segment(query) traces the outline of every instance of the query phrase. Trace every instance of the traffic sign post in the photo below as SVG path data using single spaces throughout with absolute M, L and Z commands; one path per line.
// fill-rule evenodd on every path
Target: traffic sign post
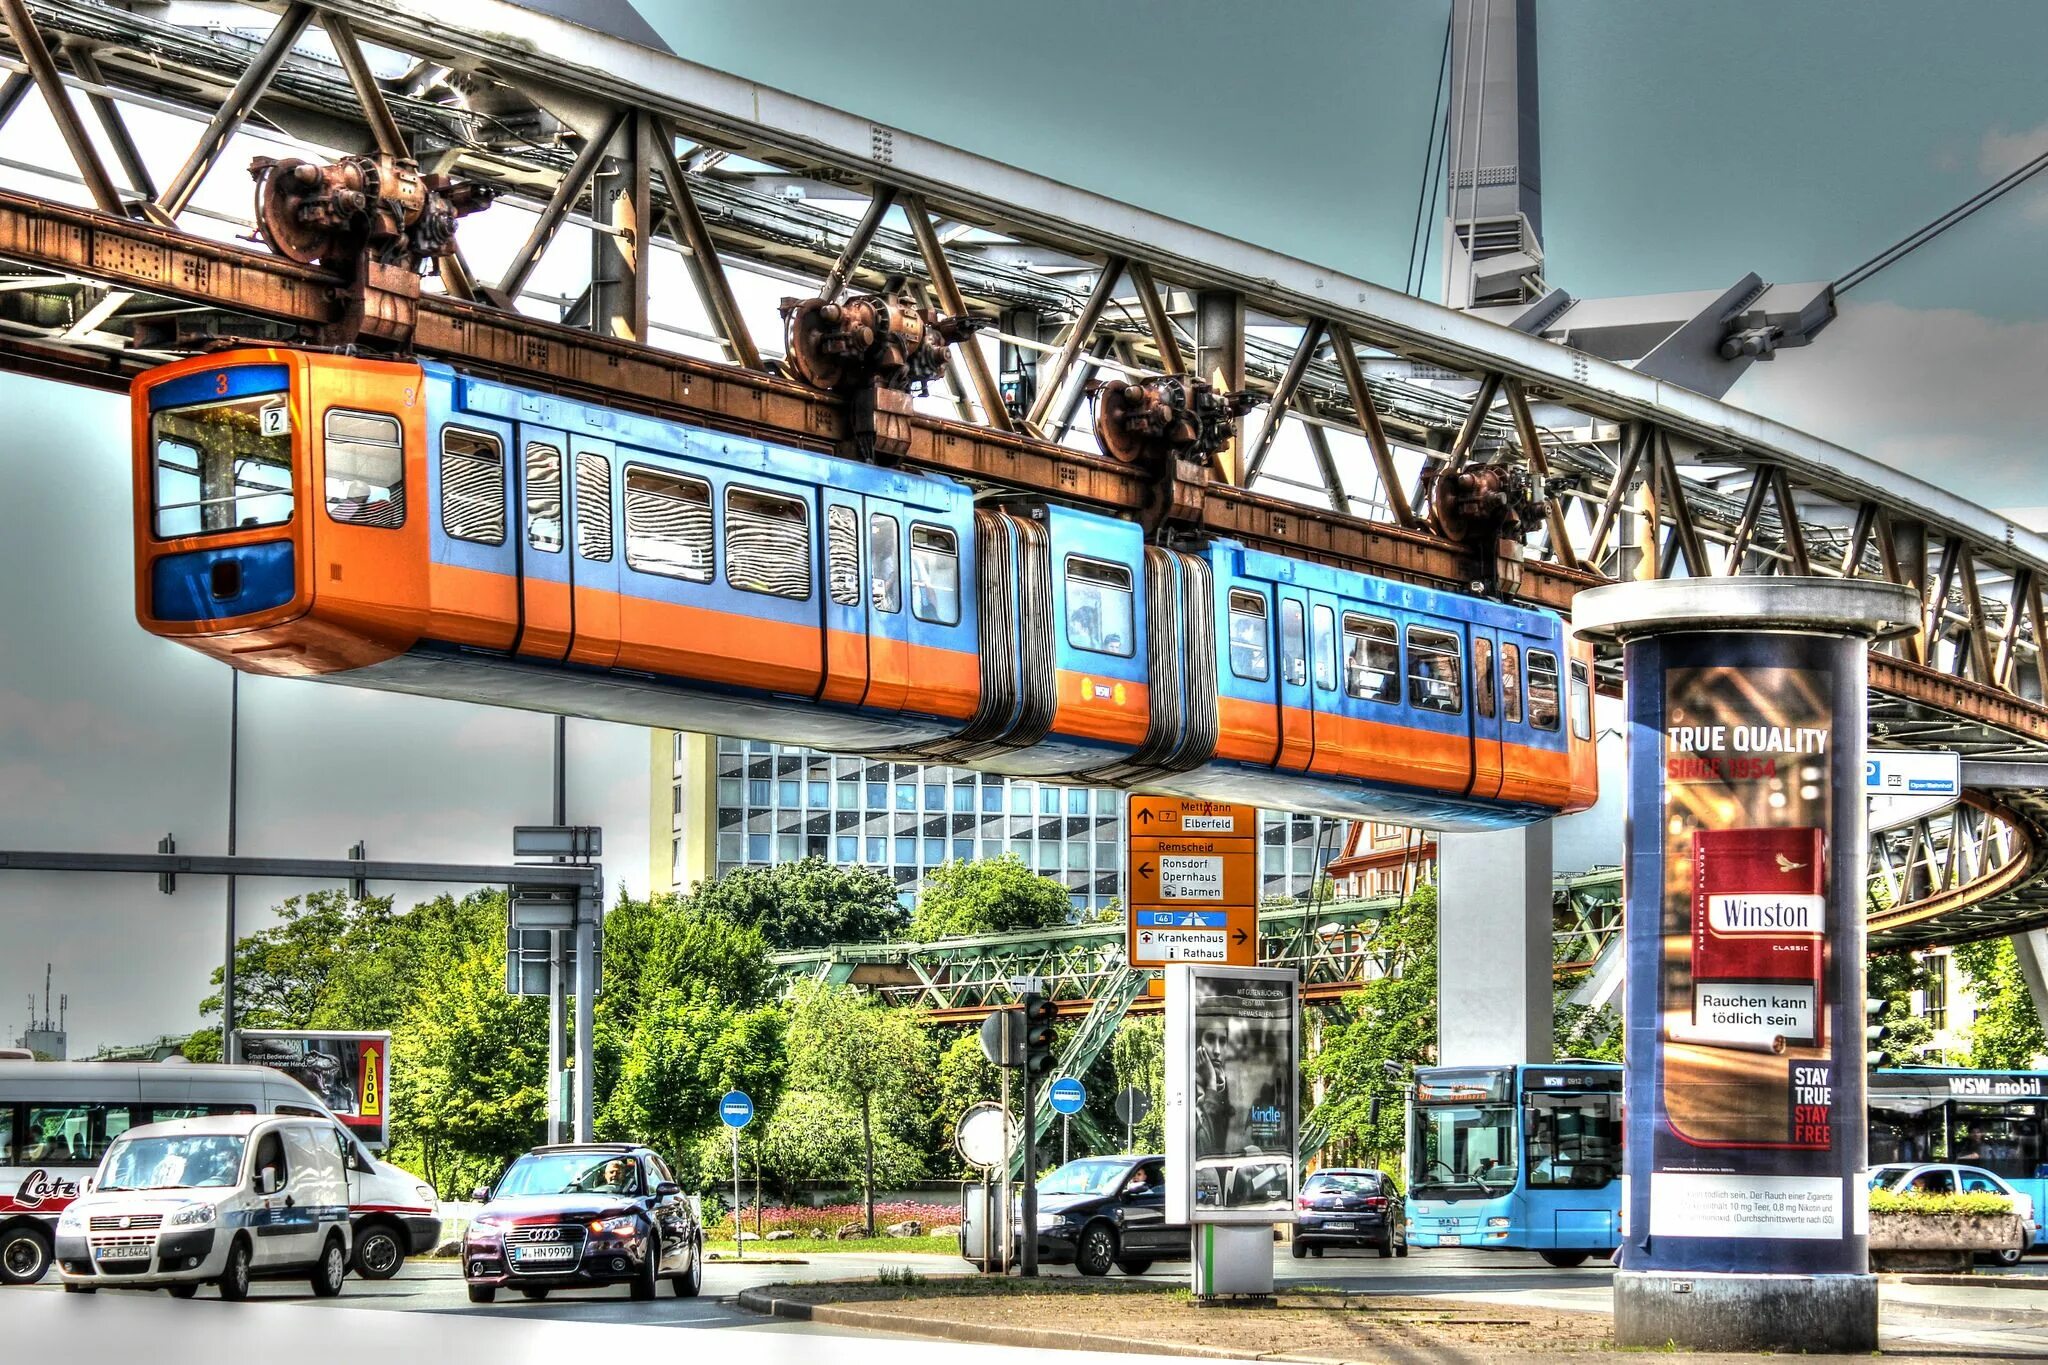
M 741 1225 L 742 1180 L 739 1145 L 739 1134 L 754 1118 L 754 1106 L 750 1096 L 738 1089 L 726 1093 L 720 1100 L 719 1113 L 722 1122 L 728 1127 L 732 1144 L 734 1193 L 733 1214 L 736 1259 L 743 1259 L 744 1244 Z
M 1126 1131 L 1126 1153 L 1133 1149 L 1135 1124 L 1149 1113 L 1151 1106 L 1149 1095 L 1143 1089 L 1133 1086 L 1126 1088 L 1118 1094 L 1114 1104 L 1116 1116 L 1125 1123 Z
M 1127 961 L 1135 968 L 1156 968 L 1179 962 L 1250 966 L 1257 963 L 1257 811 L 1254 806 L 1135 794 L 1128 802 Z
M 1868 750 L 1864 761 L 1864 783 L 1869 809 L 1869 827 L 1872 832 L 1898 827 L 1934 814 L 1959 800 L 1962 794 L 1961 757 L 1958 752 L 1934 750 Z
M 1071 1117 L 1082 1109 L 1086 1102 L 1086 1091 L 1081 1081 L 1072 1077 L 1061 1077 L 1052 1082 L 1048 1090 L 1048 1101 L 1052 1109 L 1062 1117 L 1062 1166 L 1070 1160 Z

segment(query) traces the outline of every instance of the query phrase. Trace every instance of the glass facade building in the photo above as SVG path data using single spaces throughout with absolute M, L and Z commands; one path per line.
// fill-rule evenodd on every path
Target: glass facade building
M 1123 896 L 1125 796 L 1118 790 L 981 774 L 967 769 L 840 757 L 762 741 L 718 738 L 709 799 L 715 803 L 714 866 L 719 875 L 742 866 L 773 864 L 815 855 L 838 865 L 866 864 L 886 871 L 907 903 L 914 899 L 926 871 L 948 860 L 1018 855 L 1033 870 L 1063 882 L 1077 913 L 1102 910 Z M 1341 826 L 1312 817 L 1263 812 L 1261 819 L 1261 885 L 1263 896 L 1306 896 L 1316 870 L 1341 848 Z M 685 789 L 682 736 L 676 736 L 674 809 L 679 826 L 696 803 Z

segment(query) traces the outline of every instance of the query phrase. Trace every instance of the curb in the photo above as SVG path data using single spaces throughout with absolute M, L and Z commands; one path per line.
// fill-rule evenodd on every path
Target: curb
M 1900 1284 L 2041 1292 L 2048 1291 L 2048 1275 L 1982 1275 L 1927 1273 L 1906 1273 L 1879 1277 L 1881 1281 Z

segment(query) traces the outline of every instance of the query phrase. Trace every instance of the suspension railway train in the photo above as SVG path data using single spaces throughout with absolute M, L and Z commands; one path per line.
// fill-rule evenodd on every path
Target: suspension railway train
M 182 360 L 146 374 L 133 387 L 137 615 L 144 628 L 246 670 L 639 724 L 780 740 L 869 757 L 897 757 L 1446 829 L 1512 826 L 1588 807 L 1596 795 L 1588 657 L 1552 614 L 1340 570 L 1220 540 L 1192 553 L 1147 544 L 1137 524 L 1050 501 L 983 495 L 948 477 L 864 464 L 521 388 L 440 365 L 253 347 Z

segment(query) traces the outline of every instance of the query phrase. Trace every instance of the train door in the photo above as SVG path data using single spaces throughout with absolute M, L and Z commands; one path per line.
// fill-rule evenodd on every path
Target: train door
M 862 704 L 872 709 L 899 713 L 904 707 L 909 681 L 909 614 L 905 609 L 904 565 L 906 557 L 907 519 L 901 504 L 878 498 L 866 498 L 864 536 L 867 553 L 867 650 L 866 683 Z
M 1338 636 L 1339 602 L 1322 591 L 1308 593 L 1313 751 L 1309 767 L 1320 772 L 1348 771 L 1349 736 L 1344 714 Z
M 570 576 L 573 628 L 569 662 L 608 670 L 616 665 L 621 643 L 621 572 L 617 541 L 620 499 L 617 449 L 611 441 L 571 435 L 564 488 L 569 498 L 570 547 L 566 554 Z
M 1274 766 L 1285 771 L 1307 771 L 1314 753 L 1313 710 L 1309 673 L 1308 594 L 1302 589 L 1280 584 L 1275 593 L 1278 618 L 1278 685 L 1280 741 Z
M 514 480 L 512 531 L 520 566 L 520 633 L 514 651 L 520 655 L 557 663 L 567 656 L 574 629 L 570 557 L 566 550 L 565 439 L 560 431 L 523 422 L 516 425 L 512 469 Z
M 825 667 L 818 698 L 825 702 L 854 705 L 864 700 L 869 684 L 869 585 L 863 572 L 864 556 L 866 499 L 828 486 L 821 493 L 826 561 L 824 613 Z
M 450 643 L 510 651 L 518 641 L 520 541 L 512 532 L 521 524 L 512 511 L 517 480 L 508 467 L 518 461 L 513 424 L 461 411 L 433 430 L 428 492 L 433 522 L 430 579 L 431 637 Z
M 1503 720 L 1496 687 L 1500 642 L 1492 627 L 1473 625 L 1470 630 L 1470 678 L 1472 733 L 1472 773 L 1470 796 L 1494 800 L 1501 795 L 1504 775 Z

